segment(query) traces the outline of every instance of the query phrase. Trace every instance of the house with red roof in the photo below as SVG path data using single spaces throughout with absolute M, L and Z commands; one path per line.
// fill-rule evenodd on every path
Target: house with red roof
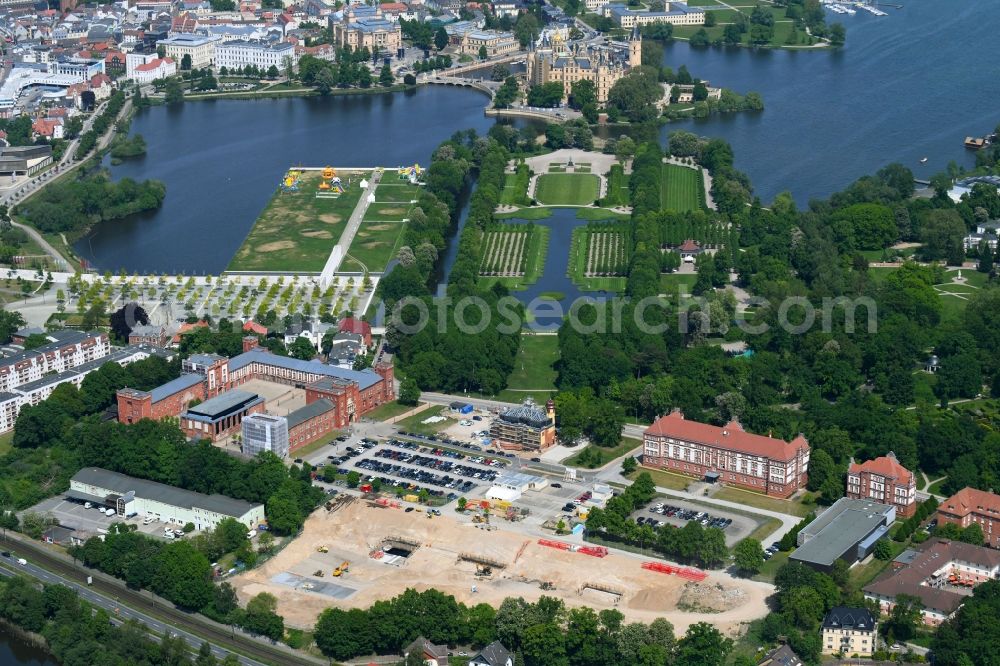
M 145 83 L 175 75 L 177 71 L 177 67 L 174 61 L 170 58 L 154 58 L 145 63 L 137 65 L 132 71 L 131 78 L 138 83 Z
M 982 530 L 985 545 L 1000 549 L 1000 495 L 970 487 L 966 487 L 959 491 L 939 505 L 937 514 L 939 522 L 955 524 L 963 529 L 973 524 L 978 524 Z
M 686 239 L 680 246 L 678 249 L 682 261 L 689 263 L 694 262 L 697 255 L 703 251 L 700 245 L 692 239 Z
M 338 332 L 343 333 L 351 333 L 361 336 L 365 347 L 370 347 L 372 343 L 372 333 L 370 324 L 362 320 L 351 317 L 346 317 L 338 324 Z
M 914 474 L 901 465 L 892 451 L 885 456 L 861 463 L 856 463 L 852 460 L 849 466 L 846 484 L 846 497 L 853 499 L 867 499 L 880 503 L 894 506 L 898 517 L 908 518 L 916 512 L 916 491 Z
M 267 327 L 259 323 L 249 319 L 243 326 L 243 332 L 252 333 L 258 335 L 267 335 L 268 331 Z
M 183 335 L 197 328 L 204 328 L 210 325 L 204 320 L 200 320 L 192 324 L 188 322 L 181 323 L 177 331 L 173 336 L 170 343 L 175 346 L 180 344 Z
M 113 84 L 111 79 L 107 74 L 101 73 L 91 77 L 89 84 L 91 90 L 95 95 L 95 100 L 99 102 L 110 97 L 112 93 Z
M 659 418 L 644 432 L 642 462 L 644 466 L 658 468 L 711 481 L 737 486 L 781 498 L 788 498 L 806 485 L 810 448 L 807 439 L 801 434 L 790 442 L 775 438 L 746 432 L 738 421 L 734 420 L 721 427 L 689 420 L 677 409 L 668 415 Z
M 63 134 L 64 128 L 62 118 L 37 118 L 32 125 L 32 131 L 35 136 L 39 136 L 51 139 L 59 139 L 63 138 Z

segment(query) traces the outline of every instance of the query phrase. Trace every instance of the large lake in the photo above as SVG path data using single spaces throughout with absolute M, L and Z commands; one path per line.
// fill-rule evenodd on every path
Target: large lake
M 738 167 L 747 172 L 764 202 L 789 189 L 800 202 L 827 195 L 892 161 L 901 161 L 924 178 L 943 168 L 950 159 L 969 166 L 975 158 L 961 146 L 965 135 L 989 132 L 999 121 L 1000 80 L 993 64 L 1000 47 L 994 4 L 961 0 L 945 5 L 929 0 L 914 0 L 880 18 L 859 11 L 856 16 L 833 16 L 848 27 L 848 46 L 840 51 L 757 51 L 718 48 L 692 49 L 684 41 L 665 45 L 665 63 L 675 68 L 685 63 L 693 74 L 740 91 L 757 90 L 764 96 L 766 111 L 669 124 L 662 133 L 679 128 L 726 138 L 734 145 Z M 494 121 L 483 116 L 484 95 L 468 89 L 429 85 L 408 93 L 275 100 L 190 102 L 178 108 L 157 107 L 140 112 L 131 127 L 148 141 L 147 157 L 112 168 L 113 175 L 160 179 L 168 185 L 165 206 L 147 217 L 103 225 L 77 244 L 77 251 L 99 268 L 156 271 L 216 272 L 224 269 L 289 165 L 393 165 L 417 162 L 426 164 L 434 147 L 456 130 L 471 127 L 483 133 Z

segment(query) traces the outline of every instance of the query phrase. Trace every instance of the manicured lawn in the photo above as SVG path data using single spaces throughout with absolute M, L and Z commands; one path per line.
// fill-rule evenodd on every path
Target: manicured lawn
M 731 501 L 762 509 L 803 517 L 807 515 L 815 509 L 800 502 L 779 499 L 770 497 L 757 493 L 732 487 L 721 487 L 710 496 L 715 499 Z
M 516 391 L 505 389 L 495 396 L 482 395 L 481 397 L 495 399 L 499 401 L 519 404 L 529 397 L 533 399 L 536 405 L 543 405 L 549 399 L 553 397 L 555 391 Z
M 267 205 L 229 265 L 228 270 L 239 271 L 321 271 L 328 258 L 331 250 L 338 240 L 361 195 L 358 183 L 362 177 L 369 178 L 371 172 L 338 172 L 344 182 L 352 181 L 345 192 L 336 198 L 315 197 L 321 178 L 320 172 L 304 172 L 299 180 L 298 191 L 290 192 L 277 191 Z
M 700 169 L 694 169 L 672 164 L 664 164 L 662 170 L 661 199 L 661 208 L 665 210 L 673 210 L 679 212 L 691 211 L 700 209 L 704 207 L 702 192 L 703 183 Z
M 554 174 L 550 173 L 539 176 L 536 184 L 535 197 L 540 203 L 550 205 L 585 205 L 593 203 L 598 198 L 599 188 L 599 178 L 592 174 Z
M 908 544 L 900 543 L 892 539 L 884 539 L 892 547 L 892 556 L 888 561 L 883 561 L 873 557 L 870 562 L 866 564 L 860 564 L 851 568 L 850 573 L 850 583 L 853 589 L 860 589 L 871 582 L 877 577 L 890 565 L 892 560 L 905 550 Z
M 364 221 L 392 221 L 399 222 L 408 217 L 410 208 L 410 205 L 405 203 L 376 203 L 370 205 L 364 216 Z
M 373 272 L 382 272 L 390 260 L 395 256 L 401 238 L 406 225 L 400 222 L 369 222 L 366 217 L 354 238 L 343 263 L 343 270 L 367 270 Z
M 429 408 L 419 413 L 401 420 L 397 424 L 401 430 L 423 434 L 436 434 L 453 423 L 455 421 L 449 415 L 448 408 L 443 405 Z M 444 416 L 445 420 L 439 422 L 429 423 L 423 423 L 423 421 L 438 415 Z
M 676 490 L 685 490 L 688 485 L 696 481 L 695 478 L 649 468 L 640 468 L 638 471 L 629 477 L 633 479 L 640 473 L 649 473 L 653 480 L 656 486 Z
M 501 193 L 500 203 L 510 205 L 527 205 L 530 203 L 527 196 L 527 190 L 530 178 L 526 165 L 525 167 L 519 169 L 517 173 L 506 175 L 504 190 Z
M 662 294 L 672 295 L 678 293 L 682 286 L 688 295 L 690 294 L 697 279 L 697 274 L 686 274 L 672 273 L 670 274 L 661 274 L 660 279 L 660 289 Z
M 623 221 L 629 221 L 630 215 L 609 210 L 605 208 L 577 208 L 576 215 L 577 219 L 592 221 L 602 221 L 607 220 L 614 221 L 618 220 Z
M 766 5 L 761 5 L 770 11 L 774 17 L 775 23 L 771 39 L 766 46 L 775 47 L 789 46 L 793 45 L 804 46 L 809 44 L 809 36 L 802 30 L 797 30 L 795 42 L 790 44 L 790 36 L 794 28 L 794 23 L 786 18 L 785 9 Z M 735 12 L 729 9 L 712 10 L 717 17 L 717 26 L 704 28 L 710 41 L 721 40 L 723 36 L 726 23 L 734 22 Z M 673 36 L 679 39 L 689 39 L 704 26 L 697 25 L 679 25 L 674 27 Z M 748 19 L 754 6 L 742 4 L 733 6 L 741 10 Z M 741 44 L 749 47 L 750 31 L 742 35 Z M 700 0 L 697 4 L 704 6 L 711 6 L 717 4 L 714 0 Z
M 335 440 L 337 436 L 341 435 L 341 431 L 335 431 L 330 433 L 326 436 L 301 448 L 295 450 L 290 456 L 292 458 L 303 458 L 311 454 Z
M 417 408 L 420 405 L 403 405 L 396 401 L 392 401 L 381 405 L 365 415 L 365 418 L 380 421 L 384 421 Z
M 628 186 L 629 180 L 629 176 L 625 174 L 622 165 L 615 163 L 610 169 L 607 175 L 607 193 L 602 202 L 605 206 L 628 205 L 630 201 L 630 194 Z
M 629 438 L 623 438 L 617 447 L 609 448 L 589 445 L 570 457 L 562 461 L 563 465 L 592 469 L 600 467 L 617 458 L 623 456 L 642 445 L 641 441 Z
M 376 196 L 375 203 L 408 203 L 418 198 L 421 188 L 403 181 L 397 181 L 392 178 L 390 174 L 386 174 L 380 182 L 376 191 Z
M 520 348 L 514 363 L 514 367 L 508 378 L 507 387 L 511 389 L 555 391 L 556 372 L 552 365 L 559 359 L 558 337 L 554 335 L 522 335 L 520 341 Z
M 521 208 L 515 211 L 503 213 L 496 213 L 494 216 L 495 219 L 519 219 L 529 221 L 544 219 L 552 216 L 552 209 L 547 207 L 531 207 L 529 208 Z

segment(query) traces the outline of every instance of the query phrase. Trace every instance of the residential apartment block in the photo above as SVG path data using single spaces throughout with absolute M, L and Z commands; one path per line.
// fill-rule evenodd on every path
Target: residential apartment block
M 865 608 L 835 607 L 825 616 L 822 626 L 822 654 L 842 654 L 850 657 L 855 655 L 863 657 L 871 656 L 875 649 L 877 633 L 877 623 L 871 612 Z
M 111 347 L 107 334 L 96 332 L 89 333 L 71 330 L 60 330 L 47 334 L 51 342 L 40 347 L 0 359 L 0 392 L 8 392 L 21 385 L 41 379 L 46 375 L 62 372 L 106 356 L 110 353 Z
M 937 511 L 939 522 L 954 524 L 964 528 L 977 523 L 980 527 L 984 537 L 984 543 L 995 548 L 1000 548 L 1000 495 L 972 488 L 966 487 L 941 503 Z
M 669 415 L 659 418 L 643 434 L 643 464 L 705 479 L 734 485 L 782 498 L 788 497 L 806 485 L 810 447 L 804 436 L 800 435 L 791 442 L 745 432 L 739 422 L 733 421 L 722 427 L 686 420 L 680 411 L 676 410 Z
M 867 499 L 895 506 L 897 516 L 904 519 L 913 515 L 916 510 L 916 491 L 914 474 L 900 464 L 892 451 L 886 455 L 860 464 L 852 460 L 849 466 L 846 484 L 846 497 L 854 499 Z

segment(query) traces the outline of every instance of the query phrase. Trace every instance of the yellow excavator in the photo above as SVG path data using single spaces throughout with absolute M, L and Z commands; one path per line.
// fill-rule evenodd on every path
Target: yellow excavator
M 324 553 L 328 553 L 329 551 L 328 547 L 324 545 L 317 547 L 317 552 Z
M 345 561 L 340 566 L 333 570 L 332 575 L 335 577 L 339 577 L 343 574 L 348 572 L 349 568 L 349 562 Z

